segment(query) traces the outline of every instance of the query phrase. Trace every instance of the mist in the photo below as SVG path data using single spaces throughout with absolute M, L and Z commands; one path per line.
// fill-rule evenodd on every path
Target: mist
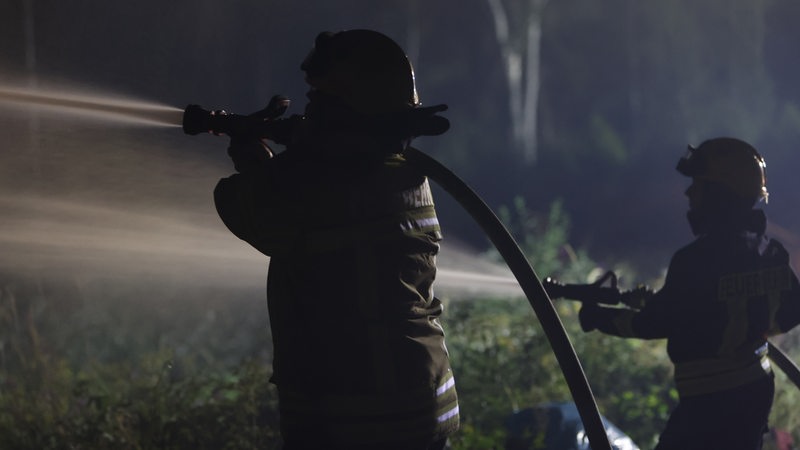
M 15 338 L 33 350 L 38 341 L 25 334 L 37 324 L 60 340 L 56 325 L 69 324 L 72 340 L 62 339 L 52 346 L 77 361 L 128 359 L 134 365 L 135 352 L 197 353 L 201 359 L 253 357 L 267 364 L 270 348 L 265 288 L 269 259 L 230 233 L 216 214 L 211 193 L 219 179 L 233 174 L 225 137 L 183 134 L 179 121 L 187 104 L 245 114 L 262 109 L 274 94 L 287 95 L 293 102 L 286 114 L 302 113 L 307 89 L 300 66 L 319 32 L 361 28 L 380 30 L 405 48 L 414 66 L 417 86 L 423 105 L 447 104 L 451 129 L 442 136 L 418 139 L 414 145 L 452 169 L 496 211 L 522 197 L 535 217 L 542 218 L 557 201 L 569 217 L 568 244 L 604 268 L 623 266 L 637 279 L 625 279 L 631 284 L 661 277 L 673 252 L 693 238 L 685 219 L 687 180 L 674 170 L 686 147 L 716 136 L 735 136 L 754 144 L 767 158 L 769 235 L 781 240 L 800 269 L 800 185 L 798 181 L 800 125 L 799 3 L 793 0 L 559 1 L 414 0 L 264 1 L 125 2 L 12 0 L 0 3 L 0 297 L 4 304 L 19 300 L 20 319 L 0 339 L 1 367 Z M 492 298 L 517 299 L 523 295 L 507 266 L 486 256 L 490 243 L 457 202 L 433 184 L 443 239 L 434 294 L 465 309 Z M 800 345 L 800 328 L 774 342 L 795 354 Z M 796 424 L 796 407 L 775 412 Z M 124 324 L 112 333 L 96 324 Z M 482 389 L 466 402 L 496 393 Z M 648 401 L 655 395 L 649 384 L 642 394 Z M 531 315 L 530 338 L 536 340 L 535 319 Z M 235 337 L 216 339 L 221 329 Z
M 210 197 L 216 181 L 232 172 L 224 137 L 183 135 L 177 125 L 181 111 L 189 103 L 243 114 L 261 109 L 273 94 L 286 94 L 293 102 L 288 114 L 301 112 L 306 88 L 299 66 L 319 31 L 369 27 L 384 32 L 406 48 L 416 71 L 417 87 L 424 104 L 447 103 L 452 129 L 441 137 L 420 139 L 416 144 L 459 174 L 495 210 L 522 195 L 533 212 L 543 213 L 557 200 L 570 217 L 569 242 L 608 268 L 621 262 L 634 266 L 644 280 L 662 274 L 672 252 L 692 238 L 684 217 L 686 181 L 673 168 L 687 146 L 717 135 L 733 135 L 750 141 L 766 155 L 770 191 L 769 232 L 781 239 L 800 262 L 797 168 L 800 159 L 794 150 L 800 94 L 795 83 L 800 67 L 794 55 L 800 36 L 790 20 L 797 8 L 793 1 L 744 2 L 724 15 L 713 1 L 650 5 L 615 0 L 602 7 L 574 0 L 547 3 L 540 11 L 522 2 L 448 2 L 391 1 L 378 5 L 363 1 L 285 3 L 244 1 L 223 8 L 211 1 L 165 4 L 153 1 L 118 4 L 16 0 L 1 5 L 0 121 L 5 147 L 0 157 L 0 196 L 9 213 L 2 220 L 4 266 L 33 267 L 45 260 L 67 263 L 71 255 L 84 266 L 107 257 L 104 267 L 157 267 L 123 255 L 147 255 L 157 248 L 174 254 L 163 273 L 173 275 L 178 267 L 196 267 L 203 258 L 232 259 L 257 269 L 236 270 L 263 283 L 263 258 L 228 234 L 216 217 Z M 444 228 L 443 269 L 457 272 L 459 263 L 447 260 L 448 248 L 458 242 L 469 249 L 463 260 L 479 259 L 489 243 L 455 201 L 437 190 L 437 205 Z M 55 238 L 59 228 L 78 237 L 66 244 Z M 81 247 L 92 253 L 91 259 L 78 254 Z
M 306 89 L 299 66 L 319 31 L 369 27 L 387 33 L 406 48 L 415 67 L 418 89 L 424 104 L 448 103 L 452 130 L 439 138 L 421 139 L 416 145 L 453 169 L 495 209 L 521 195 L 539 212 L 560 199 L 571 218 L 570 241 L 607 267 L 622 259 L 638 267 L 644 278 L 662 272 L 674 250 L 692 238 L 685 220 L 684 180 L 673 169 L 688 144 L 723 134 L 750 140 L 766 155 L 771 199 L 766 211 L 782 238 L 795 243 L 800 217 L 794 206 L 800 198 L 793 174 L 800 160 L 793 150 L 797 137 L 796 112 L 800 97 L 795 82 L 800 66 L 792 54 L 800 39 L 790 20 L 797 8 L 793 1 L 747 2 L 725 14 L 711 1 L 648 5 L 615 0 L 603 7 L 574 0 L 547 3 L 541 11 L 508 2 L 450 2 L 388 1 L 379 6 L 363 1 L 285 3 L 244 1 L 224 8 L 207 0 L 189 5 L 148 1 L 126 4 L 99 4 L 81 0 L 67 4 L 37 0 L 16 0 L 0 5 L 2 21 L 0 85 L 33 89 L 57 96 L 92 96 L 158 106 L 169 116 L 190 103 L 242 113 L 260 110 L 273 94 L 285 94 L 294 101 L 289 113 L 301 112 Z M 101 120 L 50 111 L 42 105 L 22 111 L 4 105 L 1 125 L 13 150 L 3 152 L 5 195 L 35 191 L 116 203 L 119 194 L 126 203 L 209 212 L 208 194 L 216 180 L 230 172 L 222 140 L 204 136 L 189 138 L 174 130 L 111 122 L 108 110 Z M 438 195 L 439 211 L 446 235 L 482 252 L 488 246 L 482 233 L 447 195 Z M 525 41 L 529 31 L 539 33 L 539 41 Z M 522 127 L 526 142 L 516 141 Z M 93 190 L 83 182 L 93 177 Z
M 22 149 L 19 156 L 3 165 L 3 180 L 11 182 L 0 196 L 0 208 L 5 214 L 0 226 L 0 273 L 26 272 L 58 277 L 72 276 L 80 279 L 134 277 L 179 281 L 195 286 L 206 284 L 241 288 L 263 286 L 268 259 L 231 235 L 217 218 L 207 190 L 215 179 L 212 174 L 231 170 L 218 160 L 199 158 L 187 164 L 158 138 L 168 132 L 179 138 L 183 110 L 165 105 L 116 97 L 112 94 L 90 93 L 63 85 L 59 88 L 40 89 L 0 85 L 0 104 L 9 119 L 27 117 L 28 125 L 11 145 Z M 454 245 L 440 257 L 443 266 L 438 279 L 438 289 L 444 295 L 460 298 L 486 294 L 519 296 L 521 292 L 509 270 Z M 227 140 L 221 137 L 214 144 L 224 150 Z M 169 184 L 180 184 L 186 191 L 169 190 Z M 108 152 L 108 143 L 113 141 L 113 153 Z M 146 144 L 148 151 L 134 154 Z
M 224 137 L 183 135 L 178 125 L 181 110 L 190 103 L 244 114 L 262 108 L 273 94 L 285 94 L 294 101 L 288 114 L 301 112 L 306 88 L 299 65 L 319 31 L 369 27 L 388 34 L 406 48 L 415 68 L 418 90 L 424 104 L 447 103 L 452 129 L 442 137 L 419 139 L 417 146 L 452 168 L 495 210 L 521 195 L 535 212 L 544 213 L 553 201 L 561 201 L 571 220 L 569 243 L 608 268 L 622 262 L 635 267 L 644 280 L 662 274 L 672 252 L 692 238 L 684 218 L 686 181 L 673 168 L 687 146 L 717 135 L 733 135 L 749 140 L 766 155 L 770 190 L 770 233 L 782 239 L 799 262 L 800 193 L 793 175 L 800 160 L 793 150 L 800 93 L 794 83 L 800 67 L 792 56 L 800 35 L 786 19 L 797 9 L 791 1 L 745 3 L 724 16 L 708 1 L 671 5 L 641 5 L 616 0 L 603 7 L 572 0 L 548 3 L 541 11 L 505 2 L 440 2 L 422 7 L 418 1 L 391 1 L 380 6 L 357 0 L 290 5 L 279 2 L 242 2 L 223 8 L 210 0 L 187 5 L 149 1 L 126 4 L 16 0 L 1 5 L 0 121 L 5 147 L 0 157 L 0 196 L 9 213 L 2 219 L 3 266 L 68 265 L 114 267 L 156 271 L 172 277 L 184 266 L 200 272 L 200 260 L 242 261 L 236 272 L 262 285 L 264 258 L 228 234 L 216 217 L 210 195 L 217 180 L 232 173 Z M 444 273 L 460 271 L 460 261 L 479 259 L 489 243 L 455 201 L 437 190 L 437 206 L 445 234 L 442 261 Z M 455 242 L 468 256 L 447 259 Z M 141 260 L 162 258 L 167 271 Z M 58 231 L 74 236 L 66 241 L 56 238 Z M 531 32 L 540 37 L 534 41 L 522 39 Z

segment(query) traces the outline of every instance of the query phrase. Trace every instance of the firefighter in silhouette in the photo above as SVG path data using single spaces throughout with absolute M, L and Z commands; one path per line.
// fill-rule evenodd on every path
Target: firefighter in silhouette
M 432 293 L 441 234 L 428 180 L 405 162 L 401 153 L 415 136 L 444 133 L 446 119 L 435 114 L 445 106 L 422 108 L 418 99 L 412 66 L 402 49 L 387 36 L 370 30 L 350 30 L 334 33 L 321 33 L 301 67 L 310 86 L 304 117 L 297 122 L 285 150 L 275 155 L 256 138 L 232 135 L 229 152 L 238 173 L 220 181 L 215 190 L 215 204 L 224 223 L 236 235 L 270 257 L 267 292 L 274 353 L 272 381 L 278 389 L 281 430 L 285 450 L 345 449 L 428 450 L 444 448 L 448 436 L 458 428 L 459 418 L 455 387 L 440 321 L 443 305 Z
M 666 338 L 668 354 L 674 365 L 674 375 L 679 401 L 659 439 L 657 450 L 760 449 L 774 395 L 773 376 L 767 354 L 767 337 L 787 331 L 800 323 L 800 288 L 786 251 L 778 242 L 765 236 L 766 216 L 756 205 L 767 200 L 765 160 L 750 144 L 734 138 L 716 138 L 704 142 L 679 161 L 677 171 L 693 180 L 686 192 L 689 202 L 687 217 L 696 240 L 676 252 L 671 260 L 663 287 L 650 298 L 640 310 L 604 307 L 585 303 L 580 312 L 580 321 L 585 332 L 596 329 L 616 336 L 649 339 Z

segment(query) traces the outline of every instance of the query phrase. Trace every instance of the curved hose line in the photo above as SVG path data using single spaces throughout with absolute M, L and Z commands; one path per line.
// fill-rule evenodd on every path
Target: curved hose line
M 515 276 L 540 322 L 561 368 L 582 420 L 591 448 L 597 450 L 612 450 L 592 392 L 575 351 L 563 326 L 542 284 L 512 236 L 492 211 L 474 191 L 452 172 L 430 156 L 412 147 L 408 147 L 403 153 L 407 161 L 438 184 L 460 203 L 480 226 L 495 246 Z
M 768 342 L 768 355 L 774 364 L 775 363 L 798 388 L 800 388 L 800 368 L 789 358 L 787 354 L 770 342 Z

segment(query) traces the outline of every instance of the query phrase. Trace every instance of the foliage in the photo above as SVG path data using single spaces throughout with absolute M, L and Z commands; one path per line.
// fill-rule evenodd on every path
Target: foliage
M 518 409 L 544 402 L 571 400 L 551 349 L 525 299 L 486 299 L 466 301 L 451 300 L 447 305 L 448 343 L 456 372 L 464 427 L 455 440 L 461 449 L 501 448 L 505 437 L 502 431 L 503 420 Z M 593 390 L 601 413 L 626 433 L 642 448 L 652 448 L 672 409 L 677 403 L 677 394 L 672 379 L 672 366 L 666 354 L 666 342 L 616 338 L 596 332 L 585 333 L 580 329 L 577 318 L 580 304 L 560 300 L 556 306 Z M 545 267 L 544 273 L 551 273 L 571 282 L 591 282 L 593 277 L 602 272 L 585 253 L 573 251 L 568 242 L 569 219 L 563 211 L 559 202 L 554 203 L 546 215 L 527 209 L 523 199 L 515 198 L 514 208 L 500 207 L 500 216 L 517 239 L 534 267 Z M 778 373 L 778 393 L 771 420 L 771 425 L 797 433 L 798 416 L 796 402 L 800 393 Z M 799 329 L 776 341 L 787 348 L 800 349 Z M 631 280 L 636 280 L 636 272 L 624 264 L 613 269 Z
M 113 301 L 97 301 L 89 295 L 68 311 L 61 309 L 68 298 L 69 285 L 63 284 L 49 296 L 36 295 L 39 280 L 4 277 L 0 300 L 0 348 L 4 350 L 0 375 L 0 448 L 29 449 L 230 449 L 277 448 L 276 394 L 268 382 L 270 371 L 261 353 L 248 354 L 247 347 L 240 347 L 233 361 L 227 347 L 236 342 L 242 330 L 250 331 L 249 341 L 260 342 L 259 335 L 246 327 L 253 307 L 236 301 L 226 304 L 197 300 L 202 307 L 191 310 L 180 300 L 164 295 L 165 289 L 147 289 L 152 295 L 161 292 L 161 316 L 147 300 L 131 299 L 128 295 L 142 293 L 131 287 L 126 295 L 101 289 Z M 206 325 L 214 315 L 236 315 L 233 320 L 215 320 L 220 327 L 209 329 Z M 151 328 L 158 331 L 154 346 L 147 343 Z M 204 349 L 190 348 L 197 339 Z
M 800 390 L 779 370 L 775 368 L 776 378 L 776 390 L 775 401 L 770 419 L 770 425 L 776 428 L 792 432 L 796 443 L 800 442 L 800 409 L 796 407 L 800 401 Z M 800 364 L 800 326 L 788 333 L 771 339 L 772 343 L 780 348 L 796 363 Z
M 3 275 L 0 284 L 0 448 L 29 449 L 269 449 L 279 448 L 276 391 L 268 382 L 270 352 L 265 309 L 259 294 L 151 283 L 128 285 L 120 279 L 82 285 L 72 280 L 48 288 L 41 278 L 23 279 Z M 461 405 L 462 428 L 452 439 L 453 450 L 502 450 L 506 435 L 506 420 L 514 411 L 544 402 L 570 401 L 570 394 L 551 349 L 529 305 L 523 298 L 487 298 L 468 300 L 446 299 L 445 327 Z M 602 413 L 643 448 L 652 447 L 676 399 L 663 342 L 622 339 L 580 331 L 577 318 L 579 303 L 560 301 L 554 304 L 581 360 Z M 594 265 L 586 253 L 568 249 L 568 218 L 556 202 L 546 214 L 530 211 L 519 198 L 512 208 L 504 208 L 502 214 L 535 264 L 569 281 L 584 281 Z M 791 430 L 796 430 L 798 393 L 780 374 L 772 424 Z M 777 343 L 787 349 L 800 348 L 800 330 L 783 337 Z
M 170 380 L 169 357 L 147 354 L 134 364 L 94 366 L 77 372 L 69 369 L 64 361 L 40 366 L 38 370 L 17 373 L 25 379 L 7 376 L 2 380 L 3 392 L 0 399 L 0 448 L 29 449 L 205 449 L 234 449 L 271 448 L 277 440 L 274 394 L 267 383 L 269 372 L 264 365 L 250 361 L 228 373 L 200 374 L 180 380 Z
M 563 202 L 559 200 L 553 202 L 547 214 L 535 213 L 528 208 L 525 198 L 521 196 L 516 196 L 511 206 L 501 205 L 498 209 L 498 217 L 506 226 L 537 273 L 543 276 L 551 276 L 572 281 L 582 278 L 595 267 L 584 251 L 575 251 L 568 241 L 570 220 L 563 208 Z M 501 255 L 493 248 L 487 252 L 487 256 L 492 259 L 499 260 Z
M 626 280 L 634 280 L 645 261 L 673 246 L 662 213 L 680 211 L 666 177 L 686 144 L 719 134 L 738 135 L 765 149 L 776 199 L 770 208 L 786 208 L 780 223 L 790 230 L 798 220 L 793 211 L 794 146 L 800 127 L 800 89 L 796 51 L 798 2 L 787 0 L 724 0 L 653 2 L 564 0 L 550 3 L 542 13 L 541 82 L 537 118 L 539 158 L 536 168 L 523 163 L 510 138 L 509 97 L 499 47 L 493 39 L 486 2 L 391 2 L 375 10 L 353 2 L 310 2 L 301 8 L 290 2 L 244 2 L 224 8 L 205 0 L 192 9 L 167 2 L 51 2 L 26 21 L 12 1 L 4 11 L 3 66 L 36 77 L 70 80 L 182 105 L 199 96 L 212 103 L 249 111 L 278 91 L 300 100 L 306 90 L 298 69 L 297 43 L 307 43 L 320 30 L 363 24 L 405 39 L 419 74 L 419 87 L 426 103 L 449 102 L 453 128 L 434 149 L 469 176 L 494 203 L 521 195 L 499 211 L 539 274 L 577 282 L 591 281 L 598 271 L 584 248 L 637 256 L 636 272 L 616 261 L 605 262 Z M 87 286 L 81 280 L 68 280 L 50 290 L 46 274 L 31 281 L 0 275 L 0 448 L 202 448 L 213 443 L 230 448 L 269 448 L 275 435 L 274 391 L 268 385 L 269 342 L 264 305 L 225 299 L 229 292 L 185 292 L 184 286 L 152 287 L 152 280 L 139 280 L 136 287 L 118 280 Z M 504 417 L 515 408 L 541 401 L 569 398 L 555 361 L 531 311 L 522 299 L 450 300 L 445 323 L 458 379 L 464 422 L 456 447 L 484 449 L 501 445 Z M 651 443 L 674 400 L 663 343 L 615 339 L 577 329 L 574 304 L 558 303 L 559 310 L 597 396 L 602 412 L 645 447 Z M 66 131 L 51 134 L 37 122 L 5 129 L 9 135 L 23 132 L 19 151 L 7 151 L 3 185 L 11 194 L 49 182 L 45 193 L 76 194 L 79 179 L 90 180 L 91 192 L 117 189 L 124 177 L 109 169 L 129 142 L 108 151 L 108 142 L 93 132 L 82 150 L 64 147 Z M 182 200 L 195 194 L 175 185 L 176 175 L 202 158 L 224 158 L 224 152 L 205 157 L 192 140 L 176 161 L 156 160 L 169 177 L 155 184 L 152 169 L 123 189 L 139 202 L 163 201 L 164 191 Z M 796 431 L 799 395 L 779 373 L 773 424 Z M 528 205 L 552 203 L 547 213 L 529 211 Z M 124 175 L 140 164 L 143 150 L 132 163 L 124 162 Z M 800 349 L 796 333 L 784 342 L 789 349 Z M 568 240 L 573 222 L 581 237 Z M 140 141 L 145 133 L 138 129 L 129 132 Z M 511 20 L 523 20 L 528 14 L 512 14 Z
M 555 396 L 561 400 L 568 397 L 558 378 L 559 373 L 551 370 L 527 370 L 532 367 L 556 367 L 554 356 L 547 345 L 540 329 L 535 326 L 535 318 L 524 300 L 488 299 L 473 301 L 452 301 L 447 304 L 448 344 L 456 376 L 464 428 L 455 439 L 466 448 L 502 448 L 504 421 L 518 406 Z
M 514 411 L 541 403 L 555 401 L 570 401 L 571 397 L 554 355 L 527 302 L 523 299 L 487 299 L 479 301 L 452 301 L 447 304 L 448 344 L 456 373 L 461 407 L 463 428 L 455 440 L 459 448 L 470 449 L 502 448 L 504 422 Z M 619 339 L 594 333 L 584 334 L 577 325 L 577 305 L 559 302 L 558 309 L 595 394 L 602 413 L 645 448 L 656 438 L 675 402 L 676 396 L 671 379 L 671 366 L 665 355 L 663 343 Z
M 548 342 L 525 298 L 489 298 L 469 301 L 452 300 L 447 304 L 448 343 L 457 375 L 464 428 L 455 441 L 464 448 L 502 448 L 504 420 L 517 409 L 552 401 L 570 401 L 570 394 Z M 577 319 L 579 305 L 561 300 L 556 306 L 597 397 L 601 412 L 639 443 L 654 442 L 676 400 L 671 380 L 671 366 L 665 354 L 663 342 L 647 342 L 619 339 L 597 333 L 586 334 L 580 330 Z M 534 268 L 568 282 L 589 282 L 592 275 L 601 272 L 584 251 L 574 251 L 568 242 L 569 220 L 560 202 L 554 202 L 546 214 L 529 210 L 523 198 L 516 197 L 512 207 L 499 207 L 499 216 L 517 240 Z M 621 267 L 622 272 L 633 276 L 630 270 Z M 492 250 L 489 257 L 499 257 Z

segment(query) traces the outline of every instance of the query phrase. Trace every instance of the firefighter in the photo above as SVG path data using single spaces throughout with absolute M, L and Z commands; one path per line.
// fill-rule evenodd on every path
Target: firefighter
M 686 192 L 689 201 L 688 220 L 696 239 L 675 253 L 671 260 L 663 287 L 638 310 L 584 304 L 578 316 L 584 331 L 596 330 L 616 336 L 646 339 L 667 339 L 667 352 L 674 365 L 674 380 L 680 399 L 660 436 L 657 450 L 722 449 L 760 449 L 774 395 L 773 376 L 767 354 L 767 337 L 788 331 L 800 322 L 800 289 L 797 278 L 790 265 L 787 251 L 776 240 L 765 237 L 766 219 L 763 210 L 755 207 L 768 199 L 764 159 L 750 144 L 734 138 L 715 138 L 704 142 L 696 148 L 690 146 L 688 154 L 678 162 L 677 171 L 693 180 Z
M 232 135 L 229 150 L 237 173 L 218 182 L 214 198 L 219 215 L 231 232 L 270 257 L 267 287 L 268 306 L 274 350 L 272 379 L 278 391 L 281 432 L 286 450 L 345 449 L 431 450 L 444 448 L 448 436 L 458 428 L 459 418 L 455 385 L 440 321 L 443 305 L 433 294 L 437 254 L 442 237 L 428 180 L 405 162 L 401 153 L 416 135 L 443 133 L 441 107 L 421 108 L 412 67 L 403 50 L 389 37 L 369 29 L 320 34 L 301 68 L 310 87 L 304 116 L 295 126 L 285 150 L 275 154 L 254 137 Z

